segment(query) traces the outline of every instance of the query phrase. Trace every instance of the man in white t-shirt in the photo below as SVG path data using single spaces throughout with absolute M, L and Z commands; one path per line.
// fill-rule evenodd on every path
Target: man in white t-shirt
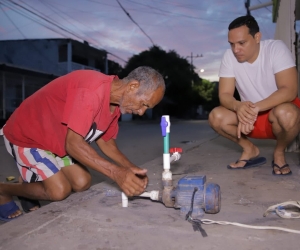
M 285 159 L 285 149 L 294 139 L 300 131 L 300 101 L 297 96 L 297 71 L 291 53 L 282 41 L 276 40 L 271 40 L 261 41 L 261 34 L 256 20 L 251 16 L 241 16 L 232 21 L 229 26 L 228 39 L 231 48 L 226 51 L 223 57 L 219 73 L 219 97 L 221 106 L 215 108 L 209 115 L 209 122 L 212 128 L 221 135 L 235 142 L 242 147 L 243 151 L 239 160 L 234 163 L 229 164 L 226 168 L 233 169 L 242 169 L 259 166 L 267 162 L 265 157 L 259 157 L 259 149 L 247 137 L 263 139 L 275 139 L 277 143 L 274 150 L 272 165 L 274 175 L 288 175 L 292 173 Z M 236 100 L 234 97 L 235 86 L 239 93 L 241 101 Z

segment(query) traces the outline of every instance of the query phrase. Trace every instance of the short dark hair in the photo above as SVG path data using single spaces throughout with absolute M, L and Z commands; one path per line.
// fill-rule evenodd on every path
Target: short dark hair
M 128 83 L 130 81 L 135 80 L 139 82 L 140 86 L 139 90 L 137 94 L 142 94 L 149 91 L 154 91 L 159 88 L 162 88 L 162 91 L 165 91 L 165 83 L 163 78 L 161 74 L 157 71 L 150 67 L 146 66 L 140 66 L 129 73 L 127 77 L 123 78 L 124 83 Z
M 258 31 L 259 33 L 259 27 L 257 22 L 253 16 L 249 15 L 245 16 L 241 16 L 237 18 L 230 23 L 228 27 L 228 30 L 232 30 L 232 29 L 240 27 L 245 25 L 246 26 L 249 28 L 249 32 L 254 38 L 254 36 Z

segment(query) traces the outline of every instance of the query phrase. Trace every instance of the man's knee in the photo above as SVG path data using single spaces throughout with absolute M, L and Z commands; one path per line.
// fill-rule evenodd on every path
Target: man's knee
M 300 118 L 300 113 L 299 108 L 294 105 L 290 103 L 285 103 L 280 105 L 279 105 L 272 110 L 271 121 L 276 123 L 280 126 L 287 130 L 290 128 L 294 127 L 295 125 L 299 126 L 298 125 Z
M 226 110 L 222 107 L 216 107 L 210 112 L 208 120 L 211 127 L 215 128 L 221 126 L 221 125 L 224 120 L 226 115 L 225 116 L 225 112 Z
M 218 118 L 220 118 L 220 113 L 218 109 L 220 107 L 217 107 L 213 109 L 209 114 L 208 120 L 211 127 L 212 126 L 213 126 Z
M 63 200 L 68 197 L 71 193 L 72 189 L 70 184 L 67 182 L 65 183 L 56 183 L 56 184 L 49 187 L 46 186 L 45 189 L 47 196 L 48 197 L 50 201 L 59 201 Z
M 90 174 L 86 167 L 79 164 L 79 163 L 77 164 L 73 164 L 73 165 L 62 168 L 62 171 L 64 175 L 68 180 L 71 186 L 72 190 L 72 191 L 77 192 L 84 191 L 88 189 L 91 185 L 91 181 L 92 179 Z
M 63 200 L 68 197 L 71 193 L 72 191 L 77 192 L 84 191 L 91 187 L 91 176 L 90 174 L 86 174 L 75 179 L 77 180 L 72 182 L 71 184 L 68 180 L 64 181 L 57 182 L 50 185 L 45 185 L 45 189 L 47 196 L 48 197 L 50 201 L 59 201 Z
M 72 190 L 75 192 L 81 192 L 86 190 L 90 188 L 91 184 L 91 180 L 92 180 L 91 176 L 88 172 L 86 175 L 82 175 L 75 180 L 73 184 L 72 182 Z

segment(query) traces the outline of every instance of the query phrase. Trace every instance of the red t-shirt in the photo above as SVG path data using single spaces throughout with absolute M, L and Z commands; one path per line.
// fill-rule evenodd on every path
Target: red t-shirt
M 3 129 L 4 134 L 9 141 L 18 146 L 32 148 L 38 148 L 48 150 L 61 157 L 66 155 L 65 146 L 65 141 L 68 128 L 84 137 L 89 143 L 99 137 L 102 131 L 101 138 L 107 141 L 112 138 L 116 138 L 118 131 L 118 119 L 120 115 L 119 107 L 116 107 L 113 113 L 110 112 L 110 97 L 111 83 L 116 76 L 109 75 L 105 75 L 99 72 L 91 70 L 77 70 L 54 80 L 23 101 L 10 117 Z

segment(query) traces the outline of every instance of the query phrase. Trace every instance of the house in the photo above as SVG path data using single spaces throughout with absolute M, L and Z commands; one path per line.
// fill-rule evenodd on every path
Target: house
M 107 56 L 107 52 L 91 46 L 86 42 L 80 42 L 76 40 L 68 39 L 26 39 L 24 40 L 8 40 L 0 41 L 0 120 L 5 121 L 10 115 L 20 104 L 24 99 L 49 82 L 57 77 L 79 69 L 90 69 L 99 71 L 108 74 L 108 64 L 113 65 L 112 61 L 108 62 Z M 133 115 L 122 115 L 123 120 L 131 120 Z
M 0 64 L 0 124 L 0 128 L 6 120 L 15 109 L 20 105 L 23 100 L 31 95 L 49 82 L 58 77 L 52 74 L 48 74 L 44 72 L 35 71 L 27 68 L 17 67 L 13 65 L 5 64 Z
M 104 73 L 108 73 L 108 66 L 107 53 L 105 50 L 101 50 L 91 46 L 86 42 L 80 42 L 76 40 L 68 39 L 27 39 L 23 40 L 8 40 L 0 41 L 0 62 L 20 67 L 25 67 L 29 69 L 59 76 L 70 72 L 74 70 L 83 69 L 90 69 L 97 70 Z

